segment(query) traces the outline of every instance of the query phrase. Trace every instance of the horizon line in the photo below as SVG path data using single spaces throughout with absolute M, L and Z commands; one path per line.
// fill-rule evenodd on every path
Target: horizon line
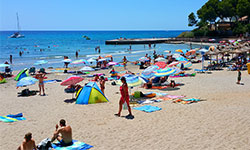
M 115 30 L 117 29 L 113 30 L 98 29 L 96 30 L 73 30 L 75 29 L 71 30 L 70 29 L 68 30 L 53 30 L 49 29 L 47 30 L 39 29 L 41 30 L 37 29 L 39 30 L 35 29 L 37 30 L 22 30 L 19 32 L 26 31 L 192 31 L 190 30 L 179 29 L 167 30 L 161 30 L 145 29 L 146 30 L 142 29 L 143 30 L 139 29 L 123 29 Z M 0 30 L 0 32 L 5 31 L 17 31 L 15 30 Z

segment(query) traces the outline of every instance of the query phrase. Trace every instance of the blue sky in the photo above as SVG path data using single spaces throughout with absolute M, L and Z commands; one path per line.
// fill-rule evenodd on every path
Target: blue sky
M 16 12 L 19 13 L 20 22 L 22 30 L 191 30 L 192 28 L 188 27 L 188 16 L 191 12 L 195 12 L 208 0 L 0 0 L 0 30 L 16 30 Z

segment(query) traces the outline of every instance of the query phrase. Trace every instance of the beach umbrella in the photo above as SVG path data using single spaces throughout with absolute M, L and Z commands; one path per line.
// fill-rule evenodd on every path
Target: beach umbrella
M 155 58 L 155 61 L 162 62 L 168 61 L 164 58 L 160 57 L 159 56 L 156 60 Z
M 68 63 L 69 63 L 73 60 L 69 59 L 65 59 L 61 61 Z
M 196 50 L 191 50 L 185 53 L 186 56 L 195 55 L 196 54 Z
M 139 76 L 128 74 L 124 74 L 126 75 L 122 76 L 126 78 L 126 80 L 128 87 L 133 87 L 138 86 L 143 84 L 143 82 L 139 77 Z M 120 79 L 117 83 L 117 85 L 122 85 L 122 83 Z
M 99 58 L 98 62 L 102 62 L 107 60 L 104 58 L 100 59 Z
M 104 57 L 109 58 L 114 57 L 111 55 L 107 55 Z
M 173 53 L 173 58 L 175 58 L 175 59 L 179 57 L 184 57 L 180 55 L 181 54 L 175 53 L 174 55 Z
M 114 65 L 118 65 L 118 63 L 116 62 L 109 62 L 108 64 L 109 66 Z
M 209 50 L 203 48 L 199 50 L 199 52 L 204 53 L 208 52 Z
M 178 49 L 174 51 L 182 53 L 184 52 L 180 49 Z
M 16 87 L 21 87 L 30 85 L 35 84 L 38 80 L 32 77 L 25 77 L 21 79 L 17 82 Z
M 172 75 L 177 71 L 173 68 L 163 68 L 165 69 L 161 69 L 154 71 L 154 76 L 158 77 L 162 77 Z
M 164 62 L 156 62 L 155 65 L 156 65 L 160 68 L 164 68 L 168 65 Z
M 82 68 L 81 67 L 80 71 L 85 71 L 83 72 L 92 71 L 96 71 L 94 69 L 88 66 L 86 66 Z
M 215 50 L 215 46 L 210 46 L 209 49 L 209 51 L 214 51 Z
M 142 62 L 143 62 L 150 60 L 146 57 L 141 57 L 139 60 Z
M 183 62 L 184 67 L 184 68 L 188 68 L 192 66 L 192 63 L 187 61 L 182 61 L 182 62 L 178 62 L 180 63 L 176 66 L 179 67 L 181 67 L 181 65 Z
M 96 62 L 96 59 L 91 58 L 86 61 L 88 62 Z
M 87 62 L 87 60 L 83 59 L 78 59 L 80 60 L 76 60 L 71 63 L 74 64 L 79 64 L 83 63 L 86 64 Z
M 178 65 L 180 63 L 178 62 L 173 62 L 169 64 L 168 67 L 172 67 Z
M 8 64 L 0 64 L 0 67 L 10 67 L 10 65 Z
M 38 65 L 47 64 L 49 62 L 45 60 L 40 60 L 36 62 L 35 61 L 34 65 Z
M 164 52 L 168 53 L 172 52 L 170 50 L 165 50 Z
M 75 84 L 80 82 L 85 79 L 79 76 L 72 76 L 62 82 L 60 85 L 65 86 L 71 85 L 75 85 Z
M 154 73 L 151 71 L 144 71 L 141 73 L 141 77 L 146 78 L 146 79 L 150 78 L 154 76 Z
M 174 58 L 178 61 L 188 61 L 188 59 L 185 59 L 187 58 L 180 56 L 182 57 Z
M 148 67 L 143 71 L 149 72 L 156 71 L 154 70 L 160 69 L 157 65 L 153 65 Z

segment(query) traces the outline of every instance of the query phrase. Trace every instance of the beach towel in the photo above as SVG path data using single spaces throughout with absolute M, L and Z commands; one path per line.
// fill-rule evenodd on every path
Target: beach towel
M 157 97 L 158 96 L 161 97 L 159 96 L 164 96 L 168 94 L 166 93 L 154 92 L 151 93 L 155 93 Z M 146 94 L 147 94 L 147 93 L 146 92 Z
M 142 111 L 147 112 L 152 112 L 161 110 L 162 109 L 156 106 L 146 105 L 139 107 L 134 107 L 133 109 Z
M 166 97 L 162 97 L 164 96 L 160 97 L 159 97 L 155 99 L 162 100 L 167 100 L 165 101 L 169 100 L 172 100 L 172 98 Z
M 171 95 L 167 95 L 164 97 L 173 98 L 171 99 L 180 98 L 186 97 L 184 96 Z
M 56 150 L 86 150 L 91 148 L 94 147 L 90 145 L 83 142 L 77 141 L 78 140 L 73 140 L 73 144 L 70 146 L 63 147 L 59 142 L 53 143 L 52 142 L 52 147 Z
M 15 122 L 19 120 L 26 120 L 26 118 L 24 118 L 22 113 L 18 113 L 20 114 L 14 114 L 16 115 L 11 114 L 4 116 L 0 116 L 0 121 L 8 123 Z
M 156 102 L 160 102 L 162 100 L 144 100 L 146 101 L 141 100 L 141 101 L 136 102 L 139 104 L 150 104 Z

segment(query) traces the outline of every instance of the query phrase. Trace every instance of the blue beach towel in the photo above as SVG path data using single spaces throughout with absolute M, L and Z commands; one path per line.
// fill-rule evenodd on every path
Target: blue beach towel
M 6 116 L 0 116 L 0 121 L 8 123 L 15 122 L 19 120 L 26 120 L 26 118 L 24 118 L 22 113 L 18 113 L 20 114 L 14 114 L 16 115 L 10 114 Z
M 139 110 L 147 112 L 152 112 L 161 110 L 163 108 L 156 107 L 158 106 L 145 105 L 144 106 L 138 107 L 134 107 L 133 109 Z
M 196 102 L 201 100 L 199 99 L 192 98 L 188 99 L 181 99 L 184 101 L 196 101 Z
M 91 148 L 94 147 L 90 145 L 83 142 L 77 141 L 78 140 L 73 140 L 73 144 L 70 146 L 63 147 L 59 142 L 53 143 L 52 144 L 53 149 L 58 150 L 86 150 Z

